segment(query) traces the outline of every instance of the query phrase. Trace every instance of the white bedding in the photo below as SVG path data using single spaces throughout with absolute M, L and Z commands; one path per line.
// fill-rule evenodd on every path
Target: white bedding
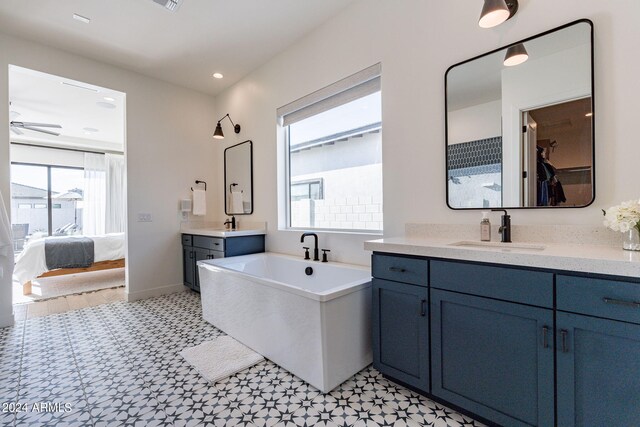
M 24 284 L 34 279 L 44 273 L 48 271 L 45 256 L 45 239 L 37 239 L 27 243 L 21 253 L 16 260 L 13 274 L 15 279 Z M 125 242 L 124 233 L 114 233 L 110 234 L 93 236 L 81 236 L 91 238 L 94 242 L 94 262 L 99 262 L 104 261 L 121 259 L 125 257 L 124 250 Z M 53 237 L 53 239 L 64 239 L 68 236 L 62 236 L 60 237 Z

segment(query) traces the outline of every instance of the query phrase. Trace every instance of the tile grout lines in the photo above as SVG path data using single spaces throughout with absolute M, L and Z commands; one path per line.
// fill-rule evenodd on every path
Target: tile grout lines
M 80 385 L 82 388 L 82 392 L 86 403 L 88 408 L 89 402 L 88 397 L 86 392 L 86 388 L 77 359 L 75 350 L 74 349 L 74 345 L 69 334 L 69 331 L 67 323 L 68 319 L 68 316 L 65 316 L 63 320 L 65 330 L 65 334 L 69 343 L 71 353 L 72 353 L 74 364 L 76 368 L 76 371 L 80 380 Z M 91 425 L 95 427 L 95 421 L 93 420 L 93 416 L 89 410 L 89 416 L 91 420 Z
M 18 381 L 16 391 L 16 402 L 20 401 L 19 400 L 20 392 L 20 386 L 22 374 L 22 370 L 24 355 L 24 342 L 25 344 L 26 327 L 27 323 L 25 319 L 22 325 L 22 334 L 20 348 L 20 359 L 19 370 Z M 17 424 L 17 414 L 15 411 L 13 414 L 13 426 L 15 427 Z
M 38 346 L 43 334 L 49 334 L 60 322 L 65 329 L 52 342 L 67 343 L 70 349 L 60 345 L 42 351 L 55 361 L 66 359 L 75 371 L 67 381 L 52 383 L 52 388 L 80 384 L 72 390 L 58 394 L 58 398 L 71 397 L 84 404 L 75 414 L 52 419 L 34 417 L 26 422 L 37 424 L 69 423 L 73 425 L 161 425 L 188 426 L 203 425 L 304 426 L 308 425 L 329 426 L 357 425 L 378 426 L 479 426 L 473 420 L 393 383 L 369 366 L 330 393 L 323 394 L 306 383 L 268 360 L 214 385 L 207 384 L 179 355 L 179 350 L 225 334 L 202 319 L 201 304 L 197 294 L 187 292 L 132 303 L 116 302 L 55 315 L 50 320 L 26 321 L 20 325 L 23 336 L 13 335 L 21 347 L 19 366 L 28 370 L 30 358 L 27 353 Z M 23 377 L 20 373 L 18 394 L 29 396 L 48 392 L 46 386 L 37 386 L 35 394 L 30 388 L 34 381 L 48 381 L 49 369 Z M 25 422 L 16 415 L 11 426 L 21 425 Z

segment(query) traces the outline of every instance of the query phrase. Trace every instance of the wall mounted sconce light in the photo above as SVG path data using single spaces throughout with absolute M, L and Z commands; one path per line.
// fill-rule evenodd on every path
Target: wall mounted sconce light
M 519 43 L 508 48 L 504 60 L 504 66 L 515 66 L 524 63 L 528 58 L 528 54 L 523 43 Z
M 213 138 L 216 139 L 224 139 L 224 134 L 221 127 L 221 121 L 227 118 L 229 119 L 234 127 L 234 132 L 239 135 L 241 128 L 240 124 L 234 124 L 228 113 L 220 119 L 217 123 L 217 125 L 214 132 Z
M 481 28 L 491 28 L 501 24 L 515 15 L 518 9 L 518 0 L 484 0 L 484 4 L 482 10 L 478 24 Z

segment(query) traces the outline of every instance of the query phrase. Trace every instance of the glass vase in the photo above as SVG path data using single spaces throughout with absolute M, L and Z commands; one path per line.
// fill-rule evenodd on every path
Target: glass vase
M 624 250 L 635 251 L 640 251 L 640 234 L 637 228 L 632 228 L 632 229 L 625 233 L 624 232 L 623 247 Z

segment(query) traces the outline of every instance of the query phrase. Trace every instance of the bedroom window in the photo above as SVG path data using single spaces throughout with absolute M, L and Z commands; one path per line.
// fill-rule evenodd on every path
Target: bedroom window
M 380 81 L 381 65 L 377 64 L 278 109 L 278 116 L 285 133 L 287 216 L 288 229 L 313 229 L 380 233 L 383 228 L 382 189 L 382 147 L 381 86 Z
M 11 163 L 11 192 L 12 230 L 14 241 L 14 249 L 16 253 L 20 252 L 29 239 L 55 235 L 81 234 L 82 230 L 82 199 L 84 180 L 84 172 L 82 168 L 22 163 Z

